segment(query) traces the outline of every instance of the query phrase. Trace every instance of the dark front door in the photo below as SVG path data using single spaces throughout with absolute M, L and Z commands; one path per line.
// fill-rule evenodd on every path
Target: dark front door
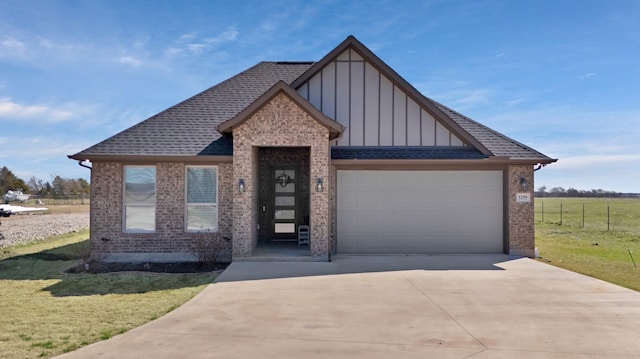
M 272 240 L 295 240 L 297 237 L 297 229 L 300 217 L 300 200 L 299 195 L 300 191 L 299 168 L 292 166 L 274 166 L 271 170 L 272 192 L 271 201 L 272 207 L 271 236 Z

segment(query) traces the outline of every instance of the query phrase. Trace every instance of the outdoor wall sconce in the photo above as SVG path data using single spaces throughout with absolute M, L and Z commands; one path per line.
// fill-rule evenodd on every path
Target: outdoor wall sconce
M 245 192 L 245 184 L 244 179 L 240 178 L 242 179 L 239 179 L 238 188 L 241 193 Z
M 519 182 L 519 183 L 521 190 L 525 191 L 528 190 L 529 186 L 529 184 L 526 178 L 524 177 L 520 177 Z
M 317 192 L 322 192 L 323 190 L 323 181 L 321 177 L 317 178 L 316 187 Z

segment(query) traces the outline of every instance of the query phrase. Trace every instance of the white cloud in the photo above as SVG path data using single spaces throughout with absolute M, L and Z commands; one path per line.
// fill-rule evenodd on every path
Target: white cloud
M 148 36 L 145 37 L 141 39 L 138 39 L 134 41 L 133 46 L 136 48 L 144 48 L 149 42 L 151 38 Z
M 476 86 L 472 83 L 466 80 L 460 80 L 458 76 L 443 73 L 441 74 L 430 75 L 428 80 L 415 83 L 416 88 L 422 93 L 431 98 L 455 109 L 463 112 L 467 109 L 477 107 L 486 108 L 488 104 L 494 103 L 496 97 L 500 96 L 500 90 L 494 87 L 480 86 Z
M 169 47 L 164 50 L 164 54 L 167 56 L 175 56 L 180 54 L 184 51 L 182 49 L 175 47 Z
M 188 41 L 195 38 L 196 37 L 196 33 L 186 33 L 188 34 L 184 34 L 179 37 L 179 41 Z
M 0 57 L 9 58 L 25 58 L 27 55 L 27 47 L 25 43 L 16 39 L 12 37 L 6 37 L 0 41 Z
M 188 50 L 192 52 L 192 53 L 199 54 L 203 52 L 208 46 L 204 44 L 200 43 L 194 43 L 192 44 L 188 44 L 187 46 Z
M 43 105 L 24 105 L 14 102 L 9 98 L 0 98 L 0 120 L 4 118 L 9 119 L 40 119 L 49 122 L 56 122 L 63 121 L 73 116 L 73 112 L 62 108 L 55 108 Z
M 140 66 L 143 63 L 142 60 L 137 59 L 131 56 L 123 56 L 118 59 L 118 62 L 122 64 L 131 66 L 136 67 Z
M 0 122 L 8 122 L 12 120 L 20 120 L 32 122 L 49 123 L 57 123 L 77 120 L 82 116 L 86 116 L 95 111 L 95 105 L 80 105 L 73 103 L 67 103 L 60 105 L 54 106 L 42 104 L 23 104 L 13 101 L 10 97 L 0 98 Z
M 239 32 L 233 28 L 231 28 L 221 33 L 217 37 L 206 38 L 204 41 L 209 44 L 216 45 L 227 42 L 235 41 L 238 38 Z
M 4 150 L 0 152 L 0 160 L 19 177 L 27 180 L 33 176 L 46 181 L 56 175 L 60 175 L 66 178 L 88 178 L 90 174 L 88 170 L 78 166 L 76 162 L 68 159 L 67 155 L 73 154 L 84 148 L 88 147 L 92 143 L 82 142 L 73 142 L 79 139 L 65 136 L 34 136 L 32 137 L 20 137 L 6 138 L 5 146 Z
M 235 41 L 238 39 L 239 33 L 235 28 L 231 27 L 226 30 L 214 36 L 206 37 L 202 37 L 195 33 L 189 33 L 181 35 L 175 42 L 175 44 L 164 49 L 165 56 L 174 56 L 189 53 L 199 55 L 215 48 L 221 45 Z
M 517 98 L 507 101 L 507 105 L 511 107 L 519 105 L 528 101 L 528 99 L 524 97 L 519 97 L 521 98 Z
M 35 137 L 15 138 L 4 138 L 5 141 L 1 143 L 8 145 L 0 154 L 0 158 L 16 158 L 29 159 L 30 162 L 39 162 L 58 157 L 66 157 L 66 155 L 78 152 L 78 148 L 87 148 L 86 143 L 79 144 L 70 142 L 68 138 L 60 138 L 62 137 L 53 138 L 42 136 L 33 136 Z
M 640 154 L 600 154 L 598 155 L 574 156 L 564 157 L 556 164 L 554 164 L 554 167 L 565 170 L 588 169 L 596 170 L 604 166 L 609 167 L 618 166 L 634 166 L 640 162 Z
M 619 154 L 617 155 L 596 155 L 561 157 L 558 161 L 535 173 L 536 188 L 544 185 L 550 188 L 560 186 L 566 188 L 572 187 L 578 189 L 588 190 L 593 189 L 601 189 L 621 192 L 640 193 L 640 173 L 636 169 L 636 165 L 640 160 L 640 155 L 631 155 Z
M 522 108 L 502 113 L 499 108 L 492 109 L 493 113 L 475 118 L 482 123 L 542 152 L 553 158 L 559 158 L 557 162 L 536 173 L 536 186 L 546 185 L 548 187 L 561 186 L 566 188 L 591 189 L 596 188 L 624 192 L 640 192 L 640 170 L 637 165 L 640 161 L 640 127 L 635 124 L 640 115 L 637 110 L 621 111 L 592 110 L 565 106 L 546 106 L 529 110 Z
M 51 48 L 55 46 L 55 43 L 52 41 L 48 39 L 44 38 L 40 38 L 39 41 L 39 45 L 43 47 L 44 48 Z
M 452 100 L 452 105 L 470 106 L 474 106 L 480 104 L 487 104 L 490 102 L 491 90 L 487 89 L 476 89 L 474 90 L 459 90 L 453 95 L 456 100 Z

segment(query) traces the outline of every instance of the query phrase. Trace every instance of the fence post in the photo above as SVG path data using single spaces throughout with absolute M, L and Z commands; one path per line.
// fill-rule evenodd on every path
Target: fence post
M 563 205 L 561 201 L 560 206 L 560 225 L 562 225 L 563 219 Z
M 610 229 L 610 207 L 608 204 L 607 209 L 607 231 L 611 230 Z

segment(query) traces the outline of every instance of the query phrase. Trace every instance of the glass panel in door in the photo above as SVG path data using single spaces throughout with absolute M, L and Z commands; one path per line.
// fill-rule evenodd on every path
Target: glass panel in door
M 296 191 L 296 178 L 297 172 L 295 168 L 287 167 L 277 167 L 272 170 L 273 186 L 274 193 L 273 198 L 273 231 L 274 239 L 282 239 L 295 238 L 297 221 L 298 215 Z

